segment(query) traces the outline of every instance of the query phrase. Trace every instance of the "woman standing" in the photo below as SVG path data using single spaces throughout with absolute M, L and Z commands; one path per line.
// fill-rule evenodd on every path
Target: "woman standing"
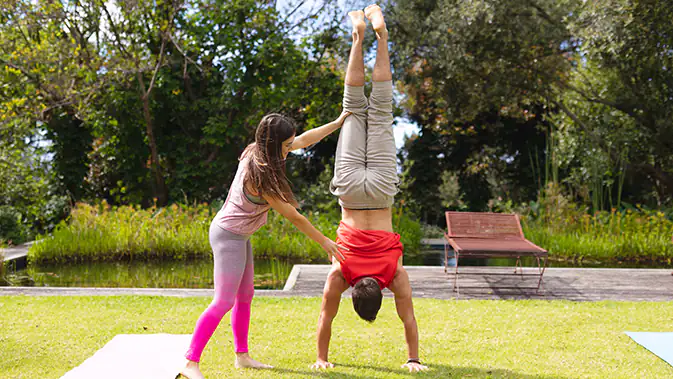
M 236 357 L 235 364 L 236 368 L 271 368 L 271 366 L 253 360 L 248 353 L 248 334 L 252 299 L 254 295 L 254 274 L 253 257 L 250 236 L 266 223 L 268 210 L 272 208 L 288 219 L 302 232 L 321 245 L 330 257 L 342 261 L 344 257 L 338 249 L 344 249 L 312 226 L 310 222 L 296 210 L 297 204 L 290 187 L 285 171 L 285 160 L 289 152 L 313 145 L 340 127 L 349 113 L 344 111 L 337 120 L 306 132 L 295 138 L 296 128 L 292 120 L 276 113 L 264 116 L 257 128 L 254 143 L 248 146 L 240 157 L 237 171 L 225 203 L 212 222 L 209 231 L 209 237 L 214 259 L 214 299 L 197 321 L 189 349 L 186 354 L 187 363 L 181 374 L 190 379 L 204 379 L 198 365 L 202 352 L 224 315 L 233 307 L 231 319 Z

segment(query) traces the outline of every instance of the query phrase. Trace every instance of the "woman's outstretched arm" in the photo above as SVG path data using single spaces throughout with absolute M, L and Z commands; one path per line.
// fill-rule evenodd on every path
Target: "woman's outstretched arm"
M 350 115 L 350 112 L 344 111 L 336 120 L 327 124 L 310 130 L 303 133 L 294 140 L 290 150 L 292 151 L 305 148 L 318 142 L 336 130 L 341 127 L 346 117 Z

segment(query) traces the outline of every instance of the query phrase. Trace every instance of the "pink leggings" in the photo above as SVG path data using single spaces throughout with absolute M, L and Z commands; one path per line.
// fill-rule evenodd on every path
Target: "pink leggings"
M 210 227 L 209 238 L 214 260 L 214 286 L 215 292 L 214 299 L 197 321 L 189 349 L 185 356 L 189 360 L 198 362 L 205 347 L 224 315 L 233 307 L 231 320 L 234 339 L 235 353 L 248 352 L 248 334 L 252 299 L 254 295 L 254 270 L 252 249 L 249 237 L 235 234 L 225 230 L 213 223 Z

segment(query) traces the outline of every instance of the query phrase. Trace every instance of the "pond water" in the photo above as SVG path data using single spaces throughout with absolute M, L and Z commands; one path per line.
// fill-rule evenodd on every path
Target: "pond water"
M 165 261 L 141 261 L 109 263 L 105 262 L 98 262 L 74 264 L 47 264 L 33 265 L 20 269 L 14 269 L 10 263 L 6 271 L 6 278 L 10 285 L 21 286 L 79 287 L 156 288 L 213 288 L 213 263 L 211 259 L 205 260 Z M 262 289 L 273 289 L 282 288 L 293 266 L 293 262 L 281 260 L 257 259 L 255 263 L 255 274 L 254 278 L 255 288 Z
M 202 260 L 170 261 L 142 261 L 107 263 L 98 262 L 67 265 L 60 264 L 17 266 L 13 263 L 7 264 L 6 273 L 7 284 L 17 286 L 89 287 L 188 288 L 213 288 L 212 259 Z M 256 259 L 254 284 L 256 289 L 281 289 L 295 264 L 307 262 L 272 259 Z M 587 262 L 577 263 L 565 261 L 550 261 L 547 267 L 652 268 L 668 268 L 672 266 L 664 264 L 602 262 Z M 428 250 L 416 255 L 406 255 L 404 261 L 405 265 L 444 266 L 444 251 Z M 460 266 L 514 266 L 516 259 L 499 258 L 497 259 L 461 259 Z M 521 263 L 525 267 L 537 267 L 537 262 L 533 259 L 524 258 Z M 455 266 L 455 259 L 449 258 L 449 266 Z

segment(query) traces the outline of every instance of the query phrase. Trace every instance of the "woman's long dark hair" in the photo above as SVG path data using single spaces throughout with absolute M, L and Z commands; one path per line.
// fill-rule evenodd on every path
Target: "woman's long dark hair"
M 256 190 L 260 196 L 265 195 L 276 198 L 296 206 L 298 205 L 291 189 L 285 170 L 285 159 L 282 152 L 282 142 L 296 134 L 296 127 L 292 119 L 275 113 L 271 113 L 263 117 L 256 130 L 255 143 L 248 146 L 243 155 L 249 158 L 247 172 L 243 182 Z

